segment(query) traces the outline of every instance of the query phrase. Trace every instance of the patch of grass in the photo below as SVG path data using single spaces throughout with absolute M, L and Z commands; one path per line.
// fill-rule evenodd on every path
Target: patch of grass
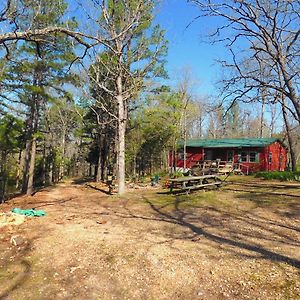
M 155 193 L 144 194 L 143 201 L 145 202 L 149 202 L 153 205 L 164 207 L 167 209 L 174 209 L 174 207 L 179 206 L 182 208 L 206 206 L 210 205 L 211 206 L 217 205 L 220 202 L 217 197 L 216 191 L 199 191 L 199 192 L 188 194 L 189 195 L 183 194 L 176 194 L 178 195 L 170 194 L 161 194 Z
M 255 177 L 262 178 L 269 180 L 273 180 L 290 181 L 300 181 L 300 171 L 295 172 L 287 171 L 274 171 L 270 172 L 260 172 L 255 175 Z
M 251 182 L 254 178 L 254 176 L 252 175 L 230 175 L 226 180 L 226 181 L 235 182 L 249 182 L 249 181 Z
M 211 206 L 213 206 L 220 202 L 218 200 L 216 191 L 200 191 L 200 192 L 188 195 L 182 195 L 182 202 L 181 207 L 203 206 L 213 205 Z

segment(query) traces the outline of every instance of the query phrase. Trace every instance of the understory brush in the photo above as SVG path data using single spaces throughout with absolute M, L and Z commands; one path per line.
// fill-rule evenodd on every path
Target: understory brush
M 270 172 L 260 172 L 255 175 L 255 177 L 262 178 L 269 180 L 273 180 L 290 181 L 300 181 L 300 171 L 295 172 L 289 171 L 274 171 Z

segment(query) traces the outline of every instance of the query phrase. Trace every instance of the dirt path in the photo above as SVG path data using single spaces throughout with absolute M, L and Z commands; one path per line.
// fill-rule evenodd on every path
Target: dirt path
M 182 299 L 295 299 L 300 298 L 299 273 L 300 266 L 299 243 L 300 222 L 297 215 L 287 214 L 298 208 L 299 200 L 291 199 L 288 206 L 278 206 L 270 208 L 261 207 L 251 200 L 227 191 L 220 193 L 213 192 L 199 193 L 197 200 L 183 197 L 158 195 L 153 191 L 135 191 L 120 199 L 115 196 L 110 197 L 105 194 L 82 185 L 70 184 L 61 184 L 55 187 L 36 193 L 32 198 L 20 197 L 3 206 L 5 211 L 15 207 L 44 209 L 48 216 L 39 218 L 27 218 L 26 222 L 17 227 L 2 229 L 0 233 L 0 299 Z M 11 246 L 9 240 L 12 234 L 21 234 L 27 241 L 18 247 Z

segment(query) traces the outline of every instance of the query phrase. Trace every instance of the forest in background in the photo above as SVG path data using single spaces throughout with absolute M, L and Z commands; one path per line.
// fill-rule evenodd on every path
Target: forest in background
M 299 3 L 295 1 L 217 1 L 217 6 L 208 1 L 190 1 L 199 9 L 199 17 L 216 17 L 224 19 L 224 27 L 215 29 L 208 38 L 213 42 L 223 43 L 231 55 L 227 61 L 219 61 L 223 76 L 217 83 L 218 95 L 202 95 L 195 92 L 198 83 L 189 67 L 182 67 L 175 75 L 167 74 L 165 68 L 168 46 L 164 29 L 154 22 L 154 13 L 157 2 L 148 0 L 110 1 L 89 1 L 79 4 L 82 14 L 70 17 L 67 12 L 69 3 L 58 0 L 2 1 L 0 8 L 0 22 L 2 29 L 0 36 L 1 55 L 0 64 L 0 198 L 3 202 L 10 194 L 18 192 L 32 194 L 35 187 L 50 185 L 66 177 L 93 176 L 96 181 L 105 181 L 111 175 L 117 176 L 119 194 L 125 191 L 125 180 L 168 170 L 168 151 L 175 148 L 178 140 L 188 138 L 259 137 L 277 137 L 282 139 L 289 148 L 290 166 L 295 172 L 300 153 L 299 44 L 300 26 Z M 240 38 L 248 42 L 236 44 Z M 175 83 L 169 85 L 171 76 Z

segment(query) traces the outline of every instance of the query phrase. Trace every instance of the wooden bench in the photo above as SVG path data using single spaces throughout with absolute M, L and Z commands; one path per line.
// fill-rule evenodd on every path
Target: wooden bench
M 169 180 L 170 184 L 170 192 L 173 192 L 174 189 L 178 189 L 180 190 L 189 192 L 190 190 L 203 188 L 209 186 L 215 186 L 219 187 L 222 183 L 222 181 L 215 175 L 204 175 L 202 176 L 189 176 L 172 179 Z
M 225 175 L 230 173 L 233 172 L 233 163 L 231 162 L 225 162 L 224 164 L 220 164 L 219 168 L 218 173 L 221 174 Z

